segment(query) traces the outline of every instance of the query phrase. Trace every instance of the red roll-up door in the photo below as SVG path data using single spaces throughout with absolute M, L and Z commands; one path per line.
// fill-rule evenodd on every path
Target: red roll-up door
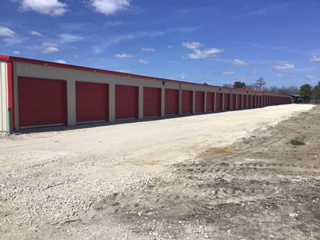
M 236 108 L 237 110 L 242 109 L 242 95 L 237 95 L 237 104 Z
M 202 92 L 196 91 L 195 100 L 195 112 L 198 113 L 203 113 L 204 111 L 204 92 Z
M 206 112 L 213 112 L 214 110 L 214 93 L 210 92 L 207 92 L 206 107 Z
M 231 105 L 231 110 L 235 110 L 236 108 L 236 99 L 237 95 L 235 94 L 230 95 L 233 97 L 231 97 L 232 99 L 232 105 L 231 103 L 232 107 Z
M 179 91 L 174 89 L 165 89 L 165 115 L 178 115 L 179 103 Z
M 65 81 L 55 80 L 40 79 L 20 77 L 18 79 L 18 87 L 19 109 L 19 121 L 20 127 L 32 127 L 36 126 L 57 125 L 63 125 L 67 124 L 67 102 L 66 83 Z
M 247 109 L 248 108 L 247 105 L 247 95 L 243 95 L 243 109 Z
M 230 109 L 230 94 L 226 93 L 224 95 L 224 109 L 222 110 L 226 111 L 229 111 Z
M 144 117 L 150 117 L 161 116 L 161 90 L 160 88 L 156 88 L 144 87 Z
M 218 112 L 222 111 L 222 106 L 223 100 L 222 102 L 223 96 L 223 94 L 221 93 L 215 93 L 217 94 L 216 99 L 216 111 Z
M 116 119 L 137 119 L 138 117 L 138 106 L 139 88 L 134 86 L 117 85 L 115 86 L 116 100 L 115 105 Z
M 252 96 L 250 95 L 248 95 L 248 108 L 252 108 Z
M 106 84 L 93 83 L 85 82 L 76 82 L 76 118 L 77 123 L 85 122 L 104 121 L 108 121 L 109 107 L 109 86 Z
M 182 93 L 182 113 L 185 114 L 192 114 L 193 95 L 193 91 L 183 90 Z
M 258 107 L 262 107 L 262 96 L 258 96 Z

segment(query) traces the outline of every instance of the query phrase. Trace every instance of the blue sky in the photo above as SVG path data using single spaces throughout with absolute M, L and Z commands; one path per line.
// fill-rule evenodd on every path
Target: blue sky
M 203 0 L 1 0 L 0 17 L 0 55 L 8 55 L 70 64 L 142 75 L 215 85 L 232 84 L 237 80 L 251 85 L 262 76 L 266 82 L 266 86 L 300 86 L 306 83 L 314 85 L 320 80 L 320 0 Z

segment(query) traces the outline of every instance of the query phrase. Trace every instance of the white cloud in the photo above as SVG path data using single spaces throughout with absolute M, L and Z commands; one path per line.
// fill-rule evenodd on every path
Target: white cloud
M 30 34 L 34 36 L 42 37 L 42 34 L 36 31 L 31 31 Z
M 183 46 L 189 49 L 193 50 L 201 48 L 203 45 L 198 42 L 186 42 L 182 43 Z
M 194 49 L 194 53 L 191 53 L 189 54 L 185 57 L 183 58 L 190 59 L 204 59 L 216 57 L 221 53 L 224 51 L 221 49 L 212 48 L 210 49 L 201 50 L 197 49 Z
M 222 75 L 234 75 L 236 73 L 231 71 L 229 72 L 223 72 Z
M 52 46 L 48 46 L 48 47 L 43 48 L 42 53 L 48 54 L 51 53 L 59 52 L 59 49 L 56 47 Z
M 74 42 L 79 41 L 83 39 L 81 36 L 69 34 L 60 34 L 60 38 L 62 42 Z
M 189 33 L 193 32 L 197 29 L 193 27 L 180 27 L 176 28 L 170 28 L 166 30 L 169 32 L 174 32 Z
M 234 59 L 233 64 L 233 65 L 238 66 L 246 66 L 249 64 L 246 62 L 238 59 Z
M 58 52 L 60 51 L 57 45 L 52 43 L 44 42 L 43 44 L 42 53 L 46 54 Z
M 19 52 L 21 51 L 13 51 L 13 54 L 18 55 L 22 54 Z
M 115 54 L 114 57 L 117 58 L 133 58 L 134 56 L 130 54 L 128 54 L 122 53 L 124 54 Z
M 149 52 L 153 52 L 156 50 L 153 48 L 142 48 L 142 51 Z
M 103 49 L 102 48 L 98 46 L 94 46 L 92 52 L 94 54 L 99 54 L 103 52 Z
M 112 26 L 113 27 L 118 26 L 123 24 L 123 22 L 119 21 L 109 21 L 111 22 L 106 22 L 104 25 L 108 27 L 108 26 Z
M 201 43 L 197 42 L 185 42 L 181 44 L 187 48 L 193 50 L 193 53 L 191 53 L 184 57 L 182 58 L 189 59 L 204 59 L 209 58 L 216 57 L 221 53 L 224 51 L 221 49 L 212 48 L 210 49 L 203 49 L 205 50 L 199 49 L 203 47 L 203 46 Z
M 119 11 L 124 10 L 131 5 L 129 0 L 90 0 L 90 3 L 93 8 L 98 12 L 106 15 L 110 15 L 114 14 Z
M 313 80 L 315 77 L 311 75 L 309 75 L 304 79 L 309 80 Z
M 311 58 L 310 57 L 310 62 L 320 62 L 320 57 L 314 56 Z
M 63 3 L 58 0 L 22 0 L 20 10 L 23 11 L 29 11 L 31 10 L 36 12 L 42 14 L 53 16 L 60 16 L 65 15 L 63 14 L 67 12 L 67 4 Z
M 276 77 L 283 77 L 285 75 L 281 74 L 276 74 Z
M 120 35 L 116 37 L 112 38 L 110 43 L 114 43 L 115 44 L 125 41 L 133 40 L 135 39 L 147 37 L 155 37 L 160 36 L 164 34 L 165 33 L 157 31 L 153 31 L 151 32 L 138 32 L 132 33 L 125 35 Z
M 292 64 L 290 64 L 286 62 L 281 62 L 276 65 L 272 66 L 274 69 L 279 70 L 286 70 L 295 69 L 295 66 Z
M 139 60 L 139 63 L 144 64 L 148 64 L 148 62 L 144 60 Z
M 2 36 L 7 37 L 11 37 L 15 35 L 15 32 L 12 30 L 6 27 L 0 27 L 0 37 Z
M 64 60 L 54 60 L 54 62 L 64 64 L 68 63 Z
M 16 36 L 14 37 L 6 38 L 2 41 L 6 42 L 7 47 L 8 46 L 16 44 L 18 44 L 22 43 L 28 39 L 28 38 Z

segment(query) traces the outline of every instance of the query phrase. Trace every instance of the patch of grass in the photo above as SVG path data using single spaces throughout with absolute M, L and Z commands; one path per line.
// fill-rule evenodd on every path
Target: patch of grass
M 305 144 L 302 140 L 296 139 L 294 139 L 289 142 L 294 146 L 298 146 L 305 145 Z

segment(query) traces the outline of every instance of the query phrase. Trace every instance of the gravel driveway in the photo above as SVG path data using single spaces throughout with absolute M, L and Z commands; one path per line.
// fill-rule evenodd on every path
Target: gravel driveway
M 300 113 L 311 110 L 314 105 L 295 105 L 291 104 L 257 109 L 210 114 L 143 122 L 129 123 L 72 130 L 45 132 L 27 133 L 0 137 L 0 229 L 3 239 L 150 239 L 156 239 L 158 235 L 140 237 L 118 223 L 116 224 L 106 216 L 98 216 L 105 219 L 104 224 L 95 224 L 96 211 L 107 197 L 125 195 L 128 189 L 134 188 L 135 184 L 147 184 L 158 176 L 170 179 L 172 174 L 167 171 L 168 167 L 183 162 L 196 161 L 199 155 L 208 149 L 217 148 L 221 149 L 251 136 L 254 131 L 266 129 Z M 176 239 L 167 235 L 167 239 Z

